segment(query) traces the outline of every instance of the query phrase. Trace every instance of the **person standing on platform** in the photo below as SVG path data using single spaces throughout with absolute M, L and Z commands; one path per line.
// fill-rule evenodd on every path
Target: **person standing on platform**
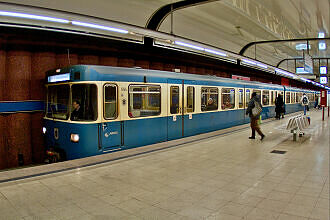
M 256 130 L 261 137 L 261 140 L 263 140 L 265 136 L 262 132 L 259 125 L 258 121 L 260 120 L 260 116 L 262 109 L 262 107 L 260 101 L 257 96 L 256 92 L 252 92 L 252 97 L 249 103 L 248 102 L 248 107 L 246 111 L 246 114 L 249 115 L 250 119 L 250 124 L 252 132 L 252 135 L 248 138 L 251 139 L 255 139 L 255 132 Z
M 281 94 L 278 94 L 278 96 L 275 100 L 275 105 L 276 119 L 278 119 L 279 120 L 281 116 L 281 113 L 284 113 L 284 103 L 283 98 Z
M 315 101 L 314 108 L 318 108 L 318 96 L 315 96 Z
M 301 102 L 301 106 L 302 104 L 304 108 L 304 115 L 306 115 L 306 111 L 309 111 L 309 106 L 308 108 L 309 102 L 309 100 L 306 94 L 307 93 L 304 93 L 300 101 Z

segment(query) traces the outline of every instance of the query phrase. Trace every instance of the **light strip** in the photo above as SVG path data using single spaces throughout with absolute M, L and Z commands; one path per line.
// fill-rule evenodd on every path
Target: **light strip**
M 116 32 L 124 34 L 127 34 L 128 32 L 127 30 L 116 28 L 105 26 L 89 23 L 82 22 L 78 21 L 72 21 L 73 26 L 74 25 L 88 27 L 92 28 L 105 30 L 109 31 Z
M 205 53 L 206 52 L 218 55 L 226 57 L 228 55 L 226 54 L 218 51 L 207 49 L 205 49 Z
M 0 16 L 6 16 L 15 17 L 31 19 L 38 20 L 48 21 L 52 22 L 63 23 L 67 23 L 71 22 L 69 20 L 56 18 L 44 16 L 34 15 L 30 14 L 20 13 L 14 12 L 0 11 Z
M 257 63 L 253 61 L 245 59 L 242 59 L 243 62 L 246 63 L 253 65 L 256 65 Z
M 257 67 L 258 65 L 259 67 L 267 69 L 268 68 L 267 65 L 261 64 L 262 63 L 257 63 Z
M 174 43 L 178 45 L 187 47 L 192 48 L 198 50 L 204 50 L 204 48 L 190 44 L 179 41 L 175 41 Z
M 110 31 L 124 34 L 128 34 L 130 32 L 129 31 L 122 29 L 106 26 L 96 24 L 77 21 L 72 21 L 65 19 L 36 15 L 23 13 L 3 11 L 0 11 L 0 16 L 4 16 L 22 18 L 38 20 L 53 22 L 68 24 L 98 29 Z M 180 41 L 174 41 L 174 43 L 181 46 L 188 47 L 193 49 L 202 51 L 225 57 L 228 56 L 226 53 L 210 49 L 208 49 L 198 46 Z M 295 75 L 285 71 L 279 69 L 275 69 L 275 74 L 277 71 L 277 73 L 292 77 L 292 78 L 296 79 L 298 78 L 305 81 L 306 82 L 310 82 L 314 84 L 314 85 L 318 85 L 324 87 L 323 85 L 314 82 L 301 77 L 300 78 Z M 242 63 L 243 62 L 247 64 L 253 65 L 257 65 L 259 67 L 267 69 L 268 67 L 267 65 L 250 60 L 246 59 L 242 59 Z M 237 59 L 241 59 L 240 57 L 237 57 Z M 235 55 L 232 56 L 236 57 Z
M 274 70 L 278 73 L 288 76 L 293 77 L 291 78 L 295 78 L 297 77 L 292 74 L 288 72 L 284 71 L 280 69 L 279 69 Z

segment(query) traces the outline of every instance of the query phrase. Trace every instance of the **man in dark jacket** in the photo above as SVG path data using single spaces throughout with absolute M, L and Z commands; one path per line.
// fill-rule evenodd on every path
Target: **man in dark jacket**
M 278 119 L 279 121 L 282 112 L 283 114 L 284 112 L 284 102 L 281 94 L 278 94 L 278 96 L 275 101 L 275 105 L 276 119 Z
M 73 101 L 72 105 L 73 107 L 73 111 L 72 111 L 70 119 L 73 121 L 79 120 L 83 119 L 83 114 L 82 110 L 80 106 L 80 102 L 78 101 Z
M 255 139 L 255 132 L 256 130 L 261 137 L 261 140 L 263 140 L 265 136 L 261 131 L 259 126 L 258 121 L 260 117 L 260 113 L 257 115 L 253 115 L 252 113 L 252 109 L 255 108 L 255 103 L 256 103 L 260 105 L 260 107 L 262 107 L 260 101 L 257 97 L 257 96 L 256 92 L 253 92 L 252 95 L 252 97 L 249 103 L 248 102 L 248 107 L 246 111 L 246 114 L 249 115 L 250 119 L 250 124 L 252 132 L 252 135 L 248 138 L 251 139 Z

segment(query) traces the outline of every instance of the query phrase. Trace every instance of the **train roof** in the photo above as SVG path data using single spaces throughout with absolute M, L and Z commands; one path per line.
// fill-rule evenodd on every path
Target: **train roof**
M 58 74 L 79 72 L 83 75 L 79 80 L 90 81 L 132 81 L 143 82 L 144 77 L 148 78 L 148 82 L 167 82 L 169 79 L 174 80 L 188 80 L 195 83 L 190 84 L 208 84 L 215 85 L 220 83 L 226 86 L 233 86 L 238 87 L 247 85 L 253 88 L 263 88 L 267 87 L 276 90 L 283 90 L 283 86 L 281 85 L 264 83 L 255 81 L 248 81 L 226 78 L 216 76 L 212 75 L 204 75 L 175 72 L 156 70 L 145 69 L 139 68 L 117 67 L 96 65 L 74 65 L 59 69 L 47 71 L 47 76 L 57 75 Z M 286 87 L 293 91 L 300 90 L 304 89 L 300 89 L 291 87 Z

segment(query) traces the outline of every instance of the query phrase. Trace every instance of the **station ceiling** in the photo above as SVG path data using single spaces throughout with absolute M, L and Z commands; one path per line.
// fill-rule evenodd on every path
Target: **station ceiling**
M 264 41 L 312 38 L 317 38 L 320 32 L 325 33 L 325 38 L 329 38 L 330 24 L 330 0 L 220 0 L 216 1 L 212 0 L 190 7 L 174 11 L 172 15 L 167 16 L 159 27 L 159 31 L 170 33 L 237 53 L 247 44 L 254 41 Z M 71 0 L 58 0 L 54 1 L 46 0 L 9 0 L 5 2 L 28 5 L 77 13 L 135 25 L 145 28 L 149 19 L 155 11 L 165 5 L 179 2 L 175 0 Z M 297 49 L 297 45 L 303 48 L 307 41 L 299 42 L 280 42 L 263 44 L 251 47 L 245 51 L 244 55 L 275 66 L 283 59 L 293 59 L 303 57 L 302 50 Z M 324 40 L 327 49 L 319 50 L 319 41 L 310 41 L 310 53 L 313 58 L 330 58 L 330 40 Z M 292 62 L 288 62 L 279 67 L 292 71 L 296 69 Z

